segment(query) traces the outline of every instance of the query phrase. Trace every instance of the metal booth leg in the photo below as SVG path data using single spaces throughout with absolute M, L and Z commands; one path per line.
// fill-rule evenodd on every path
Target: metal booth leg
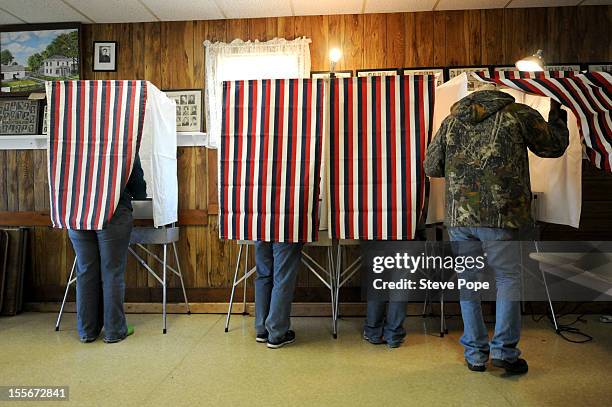
M 440 338 L 444 337 L 445 334 L 448 334 L 448 330 L 446 325 L 445 312 L 444 292 L 441 292 L 440 305 Z
M 55 331 L 59 331 L 64 308 L 69 290 L 70 286 L 76 281 L 76 276 L 73 280 L 73 275 L 75 271 L 76 267 L 76 261 L 77 261 L 76 257 L 75 257 L 68 280 L 62 303 L 59 312 L 58 317 L 56 322 Z
M 336 256 L 335 277 L 336 278 L 335 285 L 335 308 L 334 331 L 334 336 L 333 334 L 334 339 L 337 339 L 338 326 L 339 310 L 339 302 L 340 302 L 339 298 L 340 284 L 342 272 L 342 250 L 340 245 L 338 241 L 336 253 L 337 257 Z
M 247 275 L 249 271 L 249 247 L 247 243 L 245 251 L 244 279 L 243 284 L 243 310 L 242 315 L 244 316 L 248 315 L 246 305 L 247 283 Z
M 175 242 L 172 243 L 176 265 L 176 266 L 180 280 L 182 289 L 184 296 L 184 300 L 187 307 L 187 314 L 189 315 L 191 314 L 190 307 L 187 297 L 182 274 L 176 247 Z
M 229 324 L 231 315 L 234 296 L 236 287 L 236 283 L 238 279 L 238 273 L 240 265 L 241 256 L 242 256 L 243 245 L 239 243 L 239 250 L 238 257 L 236 262 L 236 266 L 232 286 L 230 298 L 224 331 L 228 333 Z
M 162 303 L 163 311 L 163 327 L 162 331 L 165 335 L 167 331 L 167 326 L 166 322 L 167 318 L 166 312 L 167 296 L 167 244 L 163 244 L 163 278 L 162 282 L 163 290 L 163 305 Z
M 333 253 L 333 244 L 327 248 L 328 254 L 329 281 L 331 301 L 332 319 L 332 334 L 334 338 L 337 338 L 336 323 L 335 325 L 336 317 L 336 308 L 335 306 L 336 302 L 335 293 L 336 295 L 335 286 L 335 274 L 334 269 L 335 265 Z
M 555 331 L 558 335 L 560 331 L 552 302 L 550 295 L 546 277 L 544 271 L 540 268 L 546 293 L 547 294 L 547 298 L 551 313 L 553 322 L 555 329 Z
M 549 290 L 546 277 L 544 272 L 540 266 L 540 272 L 541 272 L 544 285 L 547 297 L 548 302 L 552 317 L 553 323 L 555 328 L 555 332 L 558 334 L 560 332 L 556 316 L 549 291 Z M 538 242 L 536 241 L 533 243 L 535 244 L 536 252 L 538 253 L 540 252 Z

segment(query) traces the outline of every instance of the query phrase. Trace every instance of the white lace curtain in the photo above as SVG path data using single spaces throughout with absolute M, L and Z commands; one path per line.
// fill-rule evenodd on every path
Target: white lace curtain
M 267 79 L 302 78 L 308 77 L 310 73 L 310 56 L 309 45 L 311 40 L 304 37 L 289 41 L 281 38 L 276 38 L 267 42 L 235 40 L 229 43 L 205 41 L 205 106 L 207 129 L 207 148 L 218 148 L 221 134 L 222 96 L 222 82 L 228 80 Z

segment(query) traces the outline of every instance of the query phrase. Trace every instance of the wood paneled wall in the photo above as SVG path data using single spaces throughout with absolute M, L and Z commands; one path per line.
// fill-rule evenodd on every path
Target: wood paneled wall
M 162 89 L 205 88 L 203 40 L 230 41 L 236 38 L 266 40 L 276 37 L 293 38 L 303 36 L 311 38 L 312 70 L 328 70 L 328 49 L 340 46 L 344 54 L 336 69 L 350 69 L 445 66 L 491 64 L 511 64 L 517 59 L 538 49 L 544 49 L 549 62 L 604 62 L 612 60 L 612 43 L 610 33 L 612 7 L 608 6 L 510 9 L 381 14 L 292 17 L 227 20 L 83 25 L 83 76 L 88 79 L 146 79 Z M 192 147 L 178 149 L 180 210 L 209 210 L 208 225 L 182 227 L 179 254 L 191 302 L 226 301 L 237 251 L 235 243 L 219 241 L 216 215 L 215 151 Z M 31 151 L 0 151 L 0 211 L 48 211 L 45 152 Z M 59 301 L 74 254 L 64 232 L 37 226 L 32 239 L 31 272 L 28 279 L 27 301 Z M 547 229 L 549 238 L 574 237 L 597 239 L 610 238 L 612 192 L 612 177 L 586 167 L 583 218 L 588 222 L 578 231 L 556 227 Z M 131 259 L 127 280 L 127 301 L 158 301 L 161 295 L 155 281 Z M 111 73 L 95 73 L 91 71 L 92 43 L 95 39 L 118 41 L 118 71 Z M 302 271 L 295 299 L 319 301 L 329 299 L 315 278 Z M 358 300 L 359 294 L 354 281 L 352 287 L 344 295 Z M 179 299 L 177 290 L 171 292 L 170 300 Z

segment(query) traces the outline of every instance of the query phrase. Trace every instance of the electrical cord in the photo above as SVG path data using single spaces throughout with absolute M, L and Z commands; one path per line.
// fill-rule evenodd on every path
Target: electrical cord
M 592 341 L 594 337 L 584 332 L 580 328 L 573 326 L 579 322 L 586 323 L 588 322 L 584 319 L 585 313 L 579 314 L 572 322 L 563 324 L 560 323 L 560 319 L 570 315 L 575 314 L 584 303 L 579 303 L 574 306 L 572 310 L 565 312 L 560 312 L 555 315 L 557 322 L 557 329 L 554 331 L 565 340 L 571 343 L 586 343 Z M 534 322 L 538 323 L 546 317 L 553 328 L 555 326 L 552 314 L 549 310 L 544 314 L 536 318 L 533 308 L 529 302 L 531 310 L 531 317 Z M 567 306 L 564 303 L 562 310 Z M 583 339 L 574 339 L 577 337 Z
M 594 338 L 590 335 L 581 331 L 580 329 L 574 326 L 578 322 L 587 323 L 583 318 L 584 314 L 579 315 L 571 324 L 560 324 L 559 319 L 570 314 L 571 313 L 559 313 L 559 316 L 553 315 L 553 309 L 552 304 L 546 283 L 544 272 L 542 272 L 542 276 L 544 284 L 550 305 L 550 310 L 547 310 L 546 316 L 551 324 L 556 327 L 555 332 L 565 340 L 572 343 L 586 343 L 592 341 Z M 575 313 L 582 304 L 583 303 L 578 303 L 573 309 L 572 313 Z M 537 241 L 533 241 L 537 252 L 540 253 L 540 249 Z M 567 334 L 577 337 L 582 337 L 583 339 L 579 340 L 573 339 Z M 533 317 L 533 311 L 532 313 L 532 319 Z

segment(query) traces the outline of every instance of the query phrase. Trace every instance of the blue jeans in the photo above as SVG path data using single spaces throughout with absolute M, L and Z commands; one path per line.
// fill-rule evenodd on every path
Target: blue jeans
M 364 334 L 371 340 L 377 341 L 383 338 L 390 344 L 401 343 L 407 334 L 403 326 L 406 315 L 406 302 L 398 302 L 368 301 L 366 318 L 364 326 Z
M 493 337 L 489 343 L 487 329 L 483 319 L 480 299 L 473 296 L 467 300 L 463 296 L 460 302 L 464 328 L 464 333 L 460 340 L 465 350 L 465 357 L 468 362 L 475 365 L 485 364 L 490 356 L 495 359 L 501 359 L 511 362 L 515 362 L 521 353 L 517 346 L 520 338 L 521 322 L 520 299 L 521 278 L 520 271 L 520 255 L 517 251 L 518 242 L 510 242 L 517 236 L 516 232 L 510 229 L 479 227 L 449 227 L 448 232 L 451 241 L 460 242 L 470 241 L 481 242 L 479 245 L 486 254 L 486 262 L 495 275 L 495 284 L 497 289 L 496 300 L 496 321 Z M 463 245 L 453 245 L 454 255 L 479 255 L 474 253 L 474 245 L 467 244 Z M 468 280 L 474 280 L 478 278 L 475 270 L 466 270 L 459 277 Z
M 255 305 L 256 309 L 255 324 L 256 333 L 261 336 L 267 332 L 269 341 L 276 342 L 286 334 L 290 328 L 290 314 L 297 277 L 300 268 L 302 244 L 298 243 L 255 242 L 256 275 L 255 286 Z
M 77 264 L 77 293 L 76 297 L 77 313 L 77 329 L 81 340 L 92 340 L 98 337 L 104 326 L 105 339 L 112 341 L 124 338 L 128 332 L 124 310 L 125 272 L 128 249 L 133 224 L 132 211 L 124 205 L 119 205 L 107 226 L 102 230 L 68 230 L 69 236 L 76 254 Z

